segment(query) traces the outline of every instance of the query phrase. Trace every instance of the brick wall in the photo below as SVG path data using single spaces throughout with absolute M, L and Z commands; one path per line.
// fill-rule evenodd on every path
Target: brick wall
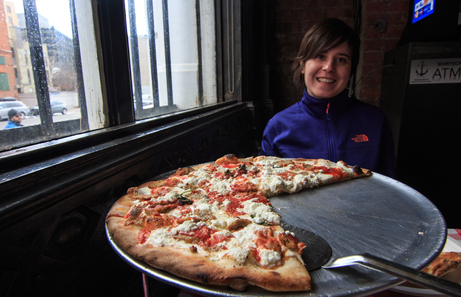
M 9 86 L 9 90 L 0 90 L 0 97 L 16 96 L 17 92 L 15 89 L 15 79 L 13 63 L 13 58 L 12 53 L 9 42 L 8 31 L 7 20 L 5 16 L 5 12 L 3 0 L 0 0 L 0 57 L 3 57 L 5 64 L 0 65 L 0 73 L 2 73 L 2 79 L 6 79 L 4 74 L 6 74 Z
M 299 101 L 303 92 L 295 88 L 290 67 L 292 57 L 296 56 L 302 37 L 312 24 L 325 18 L 334 17 L 341 19 L 352 27 L 354 27 L 355 18 L 354 0 L 275 0 L 274 4 L 275 32 L 274 36 L 275 40 L 276 74 L 273 100 L 275 113 Z M 355 90 L 357 98 L 368 103 L 379 106 L 379 101 L 382 69 L 385 52 L 396 47 L 406 24 L 410 0 L 361 0 L 361 24 L 360 33 L 362 41 L 361 52 L 361 59 L 357 70 L 358 84 Z M 380 23 L 388 25 L 382 33 L 376 29 Z M 363 77 L 359 80 L 363 73 Z

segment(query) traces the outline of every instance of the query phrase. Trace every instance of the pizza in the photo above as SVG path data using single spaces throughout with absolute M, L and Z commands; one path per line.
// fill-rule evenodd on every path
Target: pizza
M 439 277 L 443 276 L 447 274 L 456 270 L 461 264 L 461 252 L 449 251 L 451 252 L 443 252 L 432 262 L 422 271 L 433 275 Z
M 264 156 L 241 158 L 231 155 L 227 155 L 213 162 L 180 169 L 165 179 L 147 182 L 137 187 L 129 188 L 126 194 L 114 203 L 106 218 L 107 229 L 115 243 L 130 255 L 154 267 L 183 278 L 201 283 L 228 286 L 237 291 L 242 291 L 249 285 L 254 285 L 270 291 L 305 291 L 311 289 L 311 280 L 300 255 L 305 246 L 292 232 L 283 229 L 280 216 L 271 205 L 269 198 L 277 195 L 297 193 L 302 190 L 371 175 L 371 171 L 355 166 L 350 166 L 341 161 L 337 163 L 321 159 L 292 159 Z

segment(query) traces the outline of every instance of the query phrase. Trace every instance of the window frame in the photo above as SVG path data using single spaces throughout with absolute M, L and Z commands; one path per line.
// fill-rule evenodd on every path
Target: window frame
M 0 201 L 0 230 L 20 220 L 30 216 L 66 197 L 55 198 L 55 191 L 65 191 L 68 186 L 69 195 L 78 191 L 78 181 L 97 173 L 101 179 L 110 175 L 110 165 L 117 161 L 130 163 L 130 157 L 143 152 L 135 144 L 145 144 L 163 138 L 179 137 L 188 129 L 199 130 L 206 126 L 219 125 L 220 118 L 229 117 L 238 112 L 251 110 L 252 106 L 242 102 L 241 89 L 241 78 L 235 79 L 238 87 L 234 93 L 228 95 L 224 73 L 226 69 L 224 48 L 227 44 L 222 36 L 226 30 L 226 17 L 231 13 L 238 19 L 240 12 L 240 0 L 230 1 L 235 7 L 227 7 L 233 12 L 227 12 L 220 3 L 224 0 L 215 0 L 216 18 L 218 103 L 176 112 L 136 121 L 132 98 L 130 60 L 127 34 L 125 21 L 124 0 L 91 0 L 95 23 L 95 33 L 97 38 L 102 72 L 101 86 L 108 105 L 109 127 L 77 134 L 69 135 L 69 129 L 76 129 L 81 125 L 79 120 L 68 121 L 65 126 L 62 122 L 54 123 L 54 133 L 68 136 L 40 143 L 32 142 L 27 146 L 9 149 L 0 153 L 0 185 L 3 197 Z M 16 138 L 32 134 L 39 135 L 47 128 L 42 125 L 3 130 L 4 140 L 12 141 Z M 241 58 L 237 55 L 234 62 L 237 68 L 241 66 Z M 90 161 L 92 168 L 80 168 L 82 163 Z M 116 161 L 108 159 L 108 155 L 118 156 Z M 124 153 L 120 152 L 120 147 L 124 147 Z M 241 50 L 236 42 L 237 52 Z
M 86 133 L 91 127 L 91 117 L 86 113 L 94 109 L 102 109 L 105 118 L 98 120 L 108 127 L 136 123 L 135 109 L 132 101 L 133 95 L 131 73 L 131 60 L 127 27 L 125 5 L 125 0 L 90 0 L 92 8 L 96 46 L 98 50 L 99 76 L 90 81 L 98 81 L 98 86 L 91 86 L 84 89 L 87 83 L 83 74 L 81 65 L 76 65 L 77 75 L 80 82 L 78 90 L 81 113 L 81 120 L 72 120 L 64 122 L 53 122 L 51 113 L 40 113 L 41 125 L 30 127 L 21 127 L 21 135 L 38 137 L 42 138 L 41 142 L 51 141 L 76 134 Z M 214 0 L 216 31 L 216 68 L 217 102 L 232 100 L 242 101 L 241 90 L 241 81 L 238 75 L 241 62 L 240 55 L 240 43 L 231 44 L 236 48 L 231 56 L 235 58 L 233 71 L 236 78 L 232 81 L 238 85 L 239 91 L 232 93 L 227 85 L 229 63 L 224 63 L 226 55 L 229 55 L 229 45 L 226 41 L 240 38 L 239 34 L 240 28 L 238 19 L 240 7 L 240 0 Z M 33 67 L 40 70 L 33 72 L 39 110 L 51 110 L 49 92 L 45 77 L 46 74 L 42 50 L 42 41 L 39 37 L 41 32 L 38 23 L 38 15 L 34 0 L 22 0 L 27 4 L 25 8 L 25 18 L 27 26 Z M 1 131 L 6 133 L 5 142 L 0 143 L 0 151 L 22 148 L 37 142 L 32 140 L 19 143 L 7 131 Z M 94 89 L 100 87 L 104 106 L 86 107 L 85 92 Z M 75 60 L 80 61 L 79 39 L 75 12 L 72 17 L 74 48 Z M 234 31 L 226 29 L 226 18 L 231 18 L 231 24 L 235 25 L 235 35 L 226 36 L 227 32 L 234 33 Z M 151 116 L 161 115 L 166 108 L 162 107 Z M 71 11 L 75 11 L 75 0 L 70 0 Z

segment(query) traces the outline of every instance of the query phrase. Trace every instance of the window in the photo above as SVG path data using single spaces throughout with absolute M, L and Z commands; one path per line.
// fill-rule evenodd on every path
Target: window
M 97 30 L 105 21 L 121 23 L 116 17 L 107 15 L 101 1 L 87 0 L 80 1 L 38 0 L 14 0 L 14 10 L 18 19 L 19 34 L 13 35 L 15 49 L 23 54 L 14 59 L 14 67 L 17 78 L 18 99 L 27 105 L 34 112 L 23 120 L 21 137 L 10 138 L 2 136 L 1 151 L 118 125 L 130 123 L 170 113 L 203 107 L 218 102 L 218 96 L 215 15 L 215 0 L 181 0 L 181 6 L 170 0 L 123 0 L 126 22 L 124 30 L 127 37 L 127 44 L 119 43 L 115 55 L 129 54 L 127 72 L 112 62 L 118 59 L 111 57 L 111 50 L 106 44 L 107 35 Z M 52 101 L 62 101 L 66 106 L 66 115 L 52 112 Z M 7 78 L 2 76 L 1 85 L 9 88 Z M 111 2 L 120 12 L 121 1 Z M 4 122 L 0 122 L 0 136 L 8 132 L 1 130 Z M 118 62 L 124 64 L 124 57 Z M 102 23 L 95 26 L 96 21 Z M 59 21 L 55 16 L 61 16 Z
M 127 21 L 129 29 L 131 67 L 136 115 L 137 119 L 145 118 L 156 114 L 202 106 L 216 102 L 216 65 L 215 42 L 214 1 L 208 0 L 182 0 L 180 5 L 172 1 L 160 0 L 147 1 L 135 0 L 126 0 Z M 203 76 L 209 78 L 204 81 Z
M 8 74 L 6 73 L 0 73 L 0 90 L 3 91 L 8 91 L 10 89 L 9 86 Z

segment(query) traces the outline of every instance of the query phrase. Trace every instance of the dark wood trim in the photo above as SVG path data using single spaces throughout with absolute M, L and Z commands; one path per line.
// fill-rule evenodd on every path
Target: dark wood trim
M 106 85 L 107 102 L 109 109 L 109 118 L 110 126 L 133 123 L 135 119 L 133 100 L 133 94 L 131 86 L 131 72 L 128 41 L 127 27 L 125 9 L 125 4 L 123 0 L 98 0 L 98 14 L 102 52 L 103 69 Z

